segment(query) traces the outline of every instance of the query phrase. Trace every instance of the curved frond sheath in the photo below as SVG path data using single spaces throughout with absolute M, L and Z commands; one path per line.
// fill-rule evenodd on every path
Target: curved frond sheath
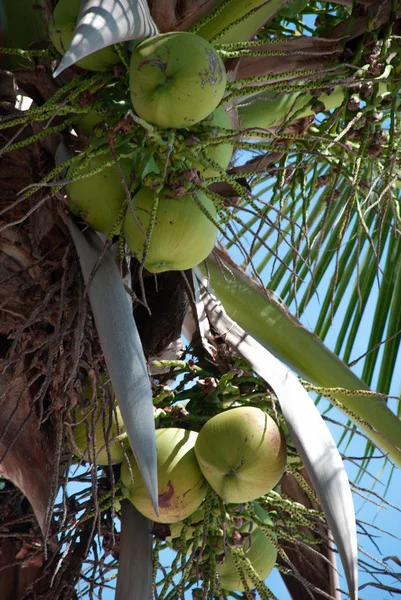
M 84 279 L 89 288 L 88 293 L 93 315 L 107 366 L 131 447 L 155 510 L 158 515 L 158 492 L 155 429 L 152 394 L 147 368 L 142 346 L 133 316 L 131 304 L 113 257 L 109 251 L 103 251 L 103 245 L 98 235 L 90 230 L 83 234 L 69 218 L 67 223 L 79 257 Z
M 111 45 L 135 39 L 142 39 L 156 35 L 158 30 L 150 14 L 146 0 L 82 0 L 75 34 L 67 51 L 54 73 L 54 77 L 58 76 L 61 72 L 83 58 L 95 52 Z

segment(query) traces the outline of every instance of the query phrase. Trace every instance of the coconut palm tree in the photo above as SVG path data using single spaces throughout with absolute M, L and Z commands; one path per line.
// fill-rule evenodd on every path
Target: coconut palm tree
M 338 596 L 335 552 L 342 561 L 350 597 L 357 598 L 356 526 L 349 483 L 336 446 L 310 395 L 325 399 L 345 416 L 340 448 L 345 453 L 355 435 L 367 442 L 356 483 L 360 482 L 375 456 L 393 468 L 401 466 L 401 424 L 396 403 L 400 331 L 399 302 L 399 137 L 400 7 L 397 1 L 237 0 L 102 0 L 21 2 L 6 0 L 1 3 L 0 106 L 0 213 L 1 435 L 0 585 L 6 599 L 94 597 L 118 570 L 116 599 L 166 597 L 236 598 L 269 597 L 265 571 L 250 560 L 254 527 L 277 554 L 277 563 L 292 598 Z M 176 539 L 169 523 L 152 522 L 133 507 L 131 487 L 122 485 L 116 455 L 126 461 L 132 450 L 153 515 L 165 508 L 166 496 L 158 486 L 155 428 L 178 427 L 199 432 L 209 419 L 233 407 L 258 406 L 282 427 L 289 460 L 279 486 L 250 502 L 227 504 L 206 483 L 200 522 L 185 520 Z M 237 588 L 225 590 L 223 570 L 232 560 Z M 206 50 L 208 61 L 204 74 L 189 38 Z M 169 237 L 164 233 L 185 209 L 189 219 Z M 168 543 L 177 551 L 168 568 L 161 563 Z M 377 585 L 387 590 L 385 566 L 379 568 Z M 171 217 L 172 199 L 178 202 L 177 216 Z

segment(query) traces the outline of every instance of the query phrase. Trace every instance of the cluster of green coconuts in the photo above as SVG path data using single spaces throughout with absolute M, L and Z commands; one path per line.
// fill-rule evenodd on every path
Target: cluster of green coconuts
M 208 41 L 197 35 L 185 32 L 171 32 L 141 41 L 133 50 L 130 64 L 129 83 L 132 106 L 138 117 L 162 130 L 187 129 L 200 123 L 211 131 L 231 128 L 230 120 L 221 105 L 227 83 L 225 67 L 220 57 Z M 199 264 L 212 251 L 217 237 L 216 210 L 213 201 L 198 189 L 178 196 L 170 187 L 166 186 L 158 192 L 158 204 L 155 224 L 147 249 L 145 268 L 154 273 L 170 270 L 184 270 Z M 70 209 L 97 231 L 107 234 L 114 231 L 126 203 L 126 193 L 110 149 L 89 159 L 85 157 L 67 172 L 69 180 L 81 176 L 65 186 Z M 156 193 L 155 189 L 145 186 L 136 191 L 126 212 L 121 229 L 130 251 L 142 261 Z M 52 42 L 59 52 L 65 54 L 73 36 L 80 7 L 80 0 L 60 0 L 55 9 L 49 32 Z M 221 169 L 226 169 L 232 157 L 233 145 L 227 142 L 209 145 L 206 149 L 207 158 L 214 161 L 208 165 L 194 154 L 190 166 L 198 170 L 202 178 L 215 177 L 217 173 L 210 164 L 217 163 Z M 110 46 L 78 61 L 80 67 L 95 71 L 109 70 L 121 60 L 115 50 Z M 133 172 L 133 160 L 129 149 L 118 148 L 119 162 L 123 176 L 129 186 Z M 89 115 L 89 131 L 102 117 Z M 168 164 L 174 164 L 176 157 L 172 152 Z M 99 171 L 82 179 L 83 173 Z M 88 131 L 88 119 L 81 125 Z
M 98 464 L 107 465 L 110 457 L 113 464 L 122 463 L 120 477 L 123 493 L 142 514 L 155 522 L 170 524 L 171 534 L 166 540 L 174 547 L 179 545 L 185 518 L 187 551 L 191 552 L 194 543 L 202 542 L 196 539 L 194 526 L 204 519 L 202 504 L 209 484 L 226 505 L 238 505 L 251 502 L 258 519 L 271 526 L 268 516 L 255 501 L 276 486 L 283 474 L 287 458 L 285 439 L 281 430 L 269 415 L 257 407 L 237 407 L 223 412 L 209 419 L 198 432 L 173 427 L 156 429 L 159 516 L 155 513 L 137 464 L 127 442 L 120 442 L 125 427 L 117 407 L 105 426 L 100 411 L 92 416 L 94 420 Z M 275 564 L 277 552 L 275 547 L 259 527 L 253 526 L 249 540 L 244 546 L 244 553 L 261 579 L 265 579 Z M 211 550 L 217 553 L 226 551 L 225 559 L 217 568 L 221 586 L 225 589 L 242 591 L 244 587 L 235 565 L 230 548 L 226 549 L 222 546 L 222 531 L 218 524 L 218 517 L 213 517 L 216 521 L 216 547 Z M 74 451 L 87 460 L 90 453 L 87 446 L 87 427 L 84 420 L 78 421 L 74 431 Z M 237 528 L 241 532 L 249 531 L 250 521 L 243 520 Z M 232 517 L 227 513 L 228 524 L 233 522 Z M 108 439 L 109 456 L 106 451 L 106 439 Z M 115 439 L 120 433 L 120 440 Z
M 171 534 L 167 540 L 174 548 L 185 526 L 189 553 L 197 540 L 194 526 L 204 519 L 202 504 L 209 484 L 227 506 L 252 502 L 254 512 L 262 523 L 271 524 L 268 516 L 255 500 L 270 491 L 280 480 L 286 465 L 286 444 L 281 430 L 269 415 L 256 407 L 237 407 L 214 416 L 197 432 L 173 427 L 156 430 L 159 516 L 155 513 L 127 439 L 120 411 L 116 405 L 106 416 L 101 409 L 76 410 L 72 444 L 73 450 L 80 458 L 104 466 L 121 463 L 121 489 L 140 512 L 152 521 L 170 524 Z M 220 104 L 226 89 L 226 71 L 219 56 L 209 42 L 194 34 L 176 32 L 159 35 L 139 43 L 133 50 L 130 67 L 130 91 L 132 106 L 138 117 L 162 130 L 187 129 L 199 124 L 206 128 L 231 129 L 231 123 Z M 214 247 L 217 234 L 215 207 L 211 199 L 199 191 L 178 195 L 166 185 L 160 192 L 155 224 L 144 266 L 151 272 L 189 269 L 204 260 Z M 126 193 L 110 150 L 88 158 L 84 156 L 67 174 L 72 181 L 66 187 L 70 209 L 97 231 L 110 234 L 125 207 Z M 141 260 L 145 246 L 145 234 L 150 224 L 156 191 L 143 185 L 134 195 L 123 220 L 123 233 L 131 251 Z M 250 536 L 242 549 L 260 578 L 265 579 L 275 564 L 277 553 L 275 547 L 259 527 L 250 528 L 250 521 L 243 520 L 232 528 Z M 65 53 L 73 37 L 81 0 L 59 0 L 54 13 L 54 20 L 49 31 L 52 42 L 61 54 Z M 214 515 L 216 544 L 212 552 L 225 551 L 224 561 L 217 567 L 221 588 L 242 591 L 244 586 L 230 549 L 224 547 L 218 518 Z M 96 71 L 109 70 L 121 60 L 113 48 L 105 48 L 79 61 L 80 68 Z M 232 143 L 212 143 L 206 150 L 207 157 L 223 169 L 227 168 L 233 152 Z M 126 182 L 130 182 L 134 163 L 128 148 L 118 148 L 119 165 Z M 189 164 L 198 170 L 202 178 L 214 177 L 219 173 L 195 154 Z M 86 136 L 103 117 L 91 113 L 77 125 Z M 82 175 L 95 170 L 99 172 L 87 177 Z M 252 580 L 247 576 L 247 584 L 252 587 Z M 232 517 L 227 513 L 230 528 Z

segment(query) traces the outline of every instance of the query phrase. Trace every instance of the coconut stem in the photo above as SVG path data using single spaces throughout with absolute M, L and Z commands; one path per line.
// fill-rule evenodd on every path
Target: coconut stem
M 273 82 L 258 86 L 246 86 L 229 94 L 224 100 L 226 102 L 230 102 L 236 98 L 247 97 L 256 93 L 261 93 L 264 91 L 272 91 L 279 92 L 283 94 L 287 94 L 297 92 L 304 94 L 307 91 L 313 91 L 317 89 L 322 90 L 327 89 L 329 92 L 333 87 L 333 83 L 327 82 L 318 84 L 314 81 L 309 83 L 305 82 L 299 83 L 295 85 L 291 85 L 286 82 L 278 83 Z
M 54 54 L 51 48 L 47 49 L 37 50 L 26 50 L 15 48 L 0 47 L 0 54 L 18 56 L 26 58 L 42 57 L 46 57 L 50 59 L 54 57 Z
M 41 131 L 36 134 L 25 139 L 11 144 L 8 143 L 0 149 L 0 156 L 7 153 L 20 149 L 35 143 L 46 137 L 64 130 L 68 126 L 73 124 L 77 118 L 73 117 L 66 120 L 59 124 Z M 68 110 L 71 112 L 71 109 Z
M 218 53 L 220 50 L 233 51 L 242 49 L 246 49 L 264 46 L 272 46 L 282 44 L 287 44 L 289 40 L 288 37 L 275 37 L 277 38 L 265 39 L 261 39 L 249 41 L 244 41 L 228 43 L 214 44 L 214 47 Z
M 236 90 L 239 91 L 245 88 L 245 85 L 249 83 L 251 84 L 253 83 L 257 84 L 266 82 L 266 85 L 270 85 L 270 82 L 279 81 L 284 81 L 287 83 L 289 79 L 300 79 L 314 74 L 316 70 L 312 69 L 307 69 L 303 70 L 293 71 L 267 76 L 268 75 L 253 76 L 235 81 L 227 84 L 226 91 Z M 316 88 L 317 84 L 315 81 L 314 85 Z M 258 84 L 257 91 L 259 91 L 259 86 Z M 302 82 L 302 86 L 305 84 Z

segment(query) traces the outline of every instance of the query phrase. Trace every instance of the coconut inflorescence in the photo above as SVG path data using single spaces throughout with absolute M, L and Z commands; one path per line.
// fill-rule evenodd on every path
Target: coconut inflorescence
M 206 483 L 197 463 L 194 447 L 198 433 L 178 428 L 157 429 L 156 435 L 158 482 L 158 491 L 159 515 L 156 515 L 134 457 L 130 456 L 130 466 L 124 461 L 121 470 L 121 479 L 123 486 L 127 489 L 129 498 L 134 506 L 146 517 L 160 523 L 173 523 L 185 519 L 198 509 L 206 494 Z
M 187 527 L 185 533 L 185 539 L 188 544 L 187 553 L 192 552 L 195 532 L 197 527 L 202 524 L 205 516 L 203 509 L 198 509 L 191 515 L 186 520 Z M 166 542 L 171 548 L 180 547 L 182 532 L 185 525 L 183 521 L 172 523 L 170 523 L 170 535 L 166 537 Z M 199 546 L 203 543 L 200 537 L 197 542 Z
M 94 91 L 94 98 L 96 103 L 84 116 L 79 116 L 74 124 L 74 129 L 78 129 L 79 132 L 86 136 L 92 136 L 94 132 L 95 127 L 101 124 L 104 129 L 114 126 L 130 108 L 130 103 L 118 89 L 116 90 L 113 84 L 98 92 Z
M 130 87 L 132 104 L 138 115 L 150 123 L 162 128 L 181 128 L 188 127 L 203 120 L 218 106 L 224 95 L 227 80 L 225 68 L 221 58 L 210 43 L 198 35 L 186 32 L 174 32 L 163 34 L 144 40 L 133 51 L 130 67 Z
M 243 591 L 254 588 L 270 574 L 277 560 L 277 547 L 271 515 L 254 500 L 264 495 L 276 485 L 282 476 L 286 462 L 286 446 L 282 431 L 268 414 L 256 407 L 239 407 L 222 412 L 208 420 L 198 435 L 194 433 L 193 442 L 198 464 L 205 478 L 227 507 L 214 500 L 207 516 L 204 505 L 193 511 L 180 511 L 181 515 L 187 515 L 177 522 L 172 518 L 178 511 L 167 513 L 157 520 L 141 483 L 139 488 L 141 500 L 146 502 L 146 512 L 132 495 L 133 486 L 130 491 L 131 500 L 140 511 L 150 518 L 170 524 L 170 534 L 166 539 L 168 545 L 181 550 L 183 542 L 187 553 L 192 553 L 197 547 L 201 548 L 201 564 L 207 564 L 213 554 L 219 556 L 216 568 L 221 589 L 232 591 Z M 164 472 L 172 450 L 170 445 L 163 462 L 159 464 L 159 482 L 162 475 L 165 481 L 171 477 Z M 127 486 L 127 470 L 123 475 L 124 465 L 122 471 L 123 484 Z M 192 476 L 189 468 L 186 477 L 182 476 L 182 480 Z M 178 457 L 180 452 L 178 446 L 175 452 Z
M 277 559 L 277 549 L 275 544 L 270 539 L 276 540 L 276 535 L 270 531 L 273 529 L 273 523 L 269 514 L 257 502 L 252 502 L 252 508 L 257 519 L 261 522 L 261 526 L 267 527 L 271 534 L 271 539 L 265 534 L 261 527 L 257 525 L 252 525 L 248 520 L 239 530 L 244 536 L 249 535 L 242 547 L 242 555 L 235 560 L 233 555 L 235 551 L 232 547 L 228 547 L 223 563 L 217 566 L 220 584 L 223 589 L 234 591 L 244 591 L 245 589 L 243 578 L 241 578 L 238 566 L 243 573 L 247 584 L 251 589 L 255 587 L 255 581 L 249 574 L 248 560 L 257 575 L 261 580 L 265 580 L 273 569 Z
M 230 142 L 213 143 L 223 129 L 231 128 L 230 121 L 220 103 L 225 93 L 227 78 L 224 65 L 219 55 L 210 43 L 198 35 L 186 32 L 172 32 L 151 37 L 139 43 L 133 50 L 130 65 L 129 91 L 112 85 L 104 87 L 96 101 L 96 107 L 77 119 L 77 130 L 91 136 L 94 127 L 106 119 L 115 125 L 108 134 L 116 141 L 117 131 L 125 135 L 127 131 L 119 128 L 124 121 L 123 105 L 129 94 L 135 111 L 140 118 L 162 129 L 186 128 L 186 132 L 175 133 L 154 130 L 135 117 L 130 123 L 124 151 L 116 145 L 119 170 L 109 147 L 102 152 L 102 128 L 96 130 L 97 138 L 67 172 L 68 183 L 66 189 L 69 209 L 96 230 L 110 236 L 120 233 L 120 223 L 129 250 L 151 273 L 192 268 L 204 260 L 214 248 L 218 231 L 218 216 L 214 201 L 202 191 L 203 179 L 217 176 L 220 170 L 207 165 L 208 158 L 225 171 L 232 156 L 233 146 Z M 60 52 L 65 52 L 75 29 L 80 5 L 79 0 L 59 0 L 54 13 L 54 22 L 50 27 L 51 39 Z M 99 51 L 77 63 L 86 68 L 94 68 L 88 61 L 98 59 Z M 108 101 L 113 94 L 121 96 L 116 105 Z M 114 62 L 114 50 L 107 48 L 104 52 L 112 52 L 109 64 Z M 190 129 L 200 123 L 199 131 Z M 197 147 L 191 150 L 191 139 Z
M 195 445 L 196 456 L 203 475 L 225 503 L 240 503 L 253 500 L 267 493 L 279 482 L 285 469 L 287 453 L 284 435 L 273 419 L 268 414 L 256 407 L 238 407 L 221 413 L 213 417 L 202 427 Z
M 247 517 L 239 517 L 235 509 L 222 515 L 221 510 L 212 510 L 205 530 L 205 513 L 203 509 L 199 509 L 183 522 L 174 523 L 170 524 L 170 534 L 166 539 L 167 544 L 174 549 L 182 549 L 182 543 L 186 544 L 186 554 L 192 553 L 195 547 L 204 549 L 201 552 L 201 563 L 208 564 L 212 554 L 219 556 L 216 569 L 219 577 L 219 584 L 223 589 L 231 591 L 245 591 L 244 580 L 249 588 L 253 589 L 257 583 L 254 578 L 265 580 L 272 570 L 277 560 L 276 537 L 271 516 L 257 502 L 252 502 L 245 510 Z M 254 514 L 259 525 L 255 523 L 249 515 L 249 511 Z

